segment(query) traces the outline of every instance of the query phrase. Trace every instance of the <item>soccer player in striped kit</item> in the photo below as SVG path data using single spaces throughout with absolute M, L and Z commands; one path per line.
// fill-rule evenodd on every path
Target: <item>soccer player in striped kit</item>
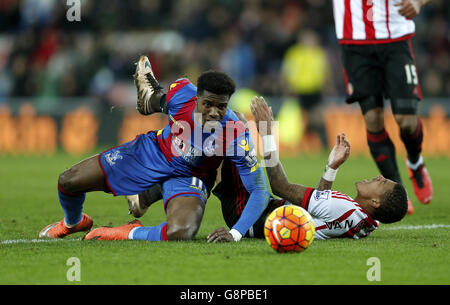
M 407 196 L 405 188 L 400 184 L 380 175 L 370 180 L 363 180 L 355 183 L 357 195 L 353 198 L 340 192 L 331 190 L 331 187 L 337 173 L 338 168 L 347 160 L 350 154 L 350 145 L 344 134 L 338 135 L 334 146 L 329 156 L 326 168 L 316 188 L 309 187 L 290 182 L 279 159 L 275 140 L 272 130 L 273 114 L 262 97 L 253 97 L 251 108 L 259 133 L 263 139 L 263 146 L 264 158 L 270 162 L 271 166 L 266 166 L 266 170 L 273 193 L 286 201 L 279 202 L 271 202 L 262 217 L 278 206 L 291 203 L 302 207 L 310 213 L 313 219 L 316 231 L 315 238 L 322 239 L 339 238 L 343 237 L 357 239 L 366 237 L 379 227 L 379 222 L 386 223 L 391 223 L 399 221 L 407 214 Z M 265 122 L 268 128 L 263 128 L 260 122 Z
M 411 39 L 415 32 L 415 23 L 411 19 L 418 15 L 421 7 L 429 0 L 333 0 L 335 27 L 338 40 L 342 48 L 344 75 L 346 81 L 347 103 L 358 102 L 363 113 L 367 131 L 367 139 L 371 154 L 383 176 L 397 182 L 402 183 L 395 157 L 395 148 L 385 127 L 384 118 L 384 99 L 389 99 L 395 119 L 400 129 L 400 135 L 407 152 L 406 164 L 416 196 L 421 203 L 427 204 L 431 202 L 433 194 L 432 182 L 421 155 L 423 138 L 422 124 L 418 114 L 418 103 L 422 99 L 422 95 L 411 44 Z M 408 199 L 408 213 L 412 214 L 414 210 L 411 201 Z

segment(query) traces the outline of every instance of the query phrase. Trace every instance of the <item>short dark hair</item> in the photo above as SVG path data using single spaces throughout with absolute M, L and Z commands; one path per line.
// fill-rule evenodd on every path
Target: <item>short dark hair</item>
M 407 193 L 404 187 L 400 184 L 396 183 L 393 189 L 385 193 L 381 198 L 380 206 L 376 209 L 372 216 L 375 219 L 383 223 L 391 223 L 399 221 L 406 215 L 408 205 L 407 201 L 408 201 Z
M 230 97 L 235 92 L 236 86 L 234 80 L 229 76 L 225 73 L 210 70 L 202 73 L 199 77 L 197 81 L 197 93 L 201 95 L 205 89 L 206 90 L 218 95 L 227 95 Z

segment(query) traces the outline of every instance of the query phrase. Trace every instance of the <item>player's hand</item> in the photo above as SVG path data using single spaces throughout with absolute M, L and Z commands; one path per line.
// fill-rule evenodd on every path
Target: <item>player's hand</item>
M 250 108 L 254 118 L 258 131 L 261 136 L 272 134 L 272 124 L 274 120 L 272 110 L 267 104 L 263 97 L 256 97 L 256 96 L 251 99 L 251 103 Z
M 213 232 L 207 236 L 207 241 L 210 242 L 234 242 L 234 238 L 233 237 L 229 231 L 229 230 L 223 227 L 216 229 Z
M 424 1 L 422 0 L 403 0 L 400 2 L 393 5 L 401 8 L 398 11 L 400 15 L 404 16 L 407 19 L 411 19 L 417 16 L 420 12 L 421 7 L 424 3 Z
M 346 137 L 344 133 L 342 133 L 337 135 L 336 142 L 329 156 L 328 161 L 328 166 L 332 168 L 332 169 L 336 169 L 345 162 L 348 158 L 350 154 L 350 144 Z

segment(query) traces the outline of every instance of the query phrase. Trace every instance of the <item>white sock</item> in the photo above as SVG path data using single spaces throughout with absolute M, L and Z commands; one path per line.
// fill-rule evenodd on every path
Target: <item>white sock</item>
M 411 163 L 407 158 L 407 165 L 410 169 L 414 171 L 418 169 L 423 163 L 424 161 L 423 162 L 423 158 L 421 155 L 420 157 L 416 163 Z
M 67 224 L 64 218 L 64 225 L 68 228 L 72 228 L 78 225 L 81 221 L 79 223 L 75 224 Z
M 134 231 L 139 227 L 135 227 L 131 229 L 128 235 L 128 239 L 130 240 L 134 239 L 133 238 Z

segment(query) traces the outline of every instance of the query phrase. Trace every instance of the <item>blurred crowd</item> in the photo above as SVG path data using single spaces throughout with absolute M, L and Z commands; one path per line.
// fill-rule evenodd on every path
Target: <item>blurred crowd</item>
M 292 94 L 292 89 L 282 72 L 290 48 L 296 45 L 310 42 L 325 53 L 326 66 L 320 80 L 324 95 L 343 96 L 345 88 L 342 73 L 342 64 L 335 34 L 331 0 L 126 0 L 80 0 L 80 21 L 68 21 L 67 10 L 78 0 L 0 0 L 0 96 L 2 101 L 7 97 L 64 97 L 97 96 L 114 105 L 134 103 L 133 64 L 140 54 L 148 54 L 157 77 L 165 85 L 181 76 L 187 76 L 195 81 L 200 72 L 211 69 L 220 69 L 230 74 L 240 88 L 250 88 L 263 95 L 280 96 Z M 425 97 L 448 97 L 450 92 L 450 41 L 449 30 L 450 0 L 434 0 L 426 6 L 415 20 L 417 29 L 413 42 L 422 89 Z

